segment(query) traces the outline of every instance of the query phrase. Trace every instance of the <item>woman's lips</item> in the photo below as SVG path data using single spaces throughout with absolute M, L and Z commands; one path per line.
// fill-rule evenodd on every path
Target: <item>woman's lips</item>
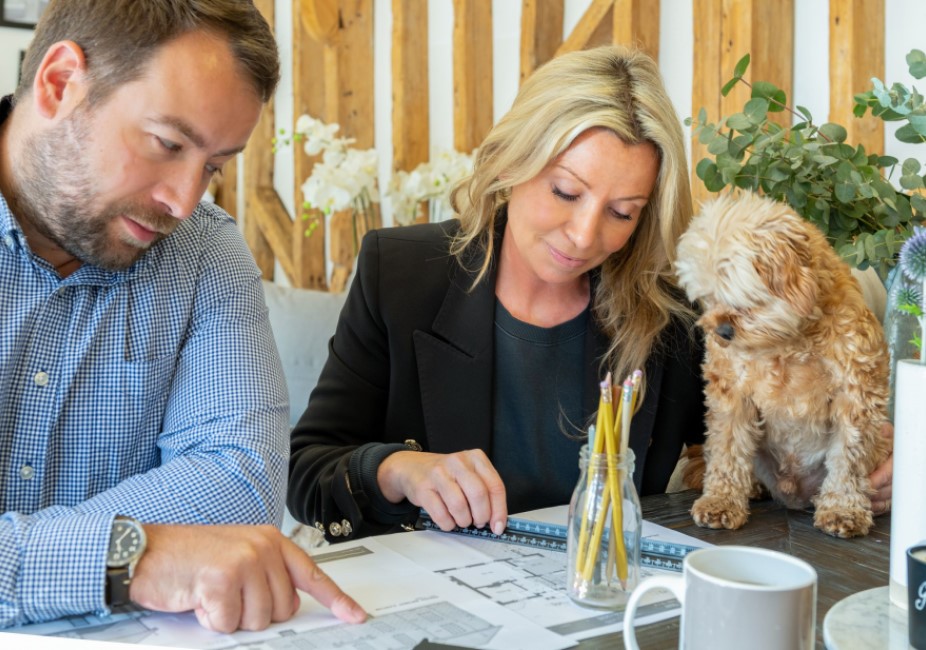
M 564 266 L 571 268 L 580 268 L 586 264 L 586 260 L 573 257 L 566 255 L 556 248 L 547 244 L 551 255 L 555 261 Z

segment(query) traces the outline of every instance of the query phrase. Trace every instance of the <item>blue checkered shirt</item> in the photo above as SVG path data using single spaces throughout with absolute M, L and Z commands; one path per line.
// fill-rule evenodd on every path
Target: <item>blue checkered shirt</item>
M 56 618 L 68 614 L 104 611 L 105 559 L 112 519 L 119 513 L 150 523 L 281 523 L 288 456 L 288 396 L 263 297 L 259 272 L 233 221 L 219 208 L 204 204 L 129 269 L 112 273 L 87 264 L 63 280 L 47 262 L 32 253 L 4 198 L 0 195 L 0 467 L 0 627 Z

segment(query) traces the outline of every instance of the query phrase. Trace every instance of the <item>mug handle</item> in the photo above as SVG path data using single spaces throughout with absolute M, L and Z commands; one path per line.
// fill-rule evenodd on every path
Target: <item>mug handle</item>
M 644 580 L 632 591 L 624 613 L 623 628 L 624 650 L 640 650 L 635 635 L 634 620 L 638 604 L 644 594 L 652 589 L 664 588 L 672 592 L 677 600 L 684 606 L 684 588 L 685 580 L 684 576 L 653 576 Z

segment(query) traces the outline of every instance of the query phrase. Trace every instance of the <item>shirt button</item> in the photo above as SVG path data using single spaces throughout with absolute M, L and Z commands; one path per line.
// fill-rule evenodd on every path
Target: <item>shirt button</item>
M 12 236 L 8 234 L 4 236 L 3 241 L 6 246 L 10 249 L 12 250 L 14 247 L 15 242 Z
M 49 381 L 49 375 L 44 371 L 38 371 L 34 376 L 34 383 L 39 386 L 43 387 L 47 385 Z
M 31 480 L 34 476 L 34 470 L 32 466 L 28 465 L 23 465 L 20 470 L 20 477 L 24 480 Z

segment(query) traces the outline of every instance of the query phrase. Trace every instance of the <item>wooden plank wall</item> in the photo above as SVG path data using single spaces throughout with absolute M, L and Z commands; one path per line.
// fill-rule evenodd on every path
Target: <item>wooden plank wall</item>
M 373 147 L 373 0 L 293 0 L 294 115 L 307 113 L 341 125 L 341 135 L 356 138 L 358 148 Z M 245 192 L 245 235 L 266 278 L 272 277 L 275 259 L 293 286 L 338 291 L 343 289 L 353 261 L 353 232 L 349 213 L 336 214 L 306 238 L 304 220 L 287 215 L 272 183 L 272 110 L 267 110 L 244 155 L 245 188 L 235 188 L 234 173 L 227 173 L 218 199 L 233 214 L 238 191 Z M 724 99 L 719 91 L 743 53 L 753 54 L 748 79 L 771 81 L 793 96 L 794 0 L 693 0 L 693 83 L 691 115 L 704 107 L 713 121 L 739 109 L 749 94 L 741 84 Z M 659 59 L 659 0 L 593 0 L 570 34 L 563 36 L 563 0 L 522 0 L 520 76 L 522 80 L 554 55 L 613 42 L 638 46 Z M 884 77 L 884 0 L 830 0 L 830 54 L 831 120 L 849 126 L 850 141 L 864 143 L 868 151 L 883 150 L 883 126 L 875 120 L 856 120 L 851 114 L 853 94 L 867 88 L 871 76 Z M 429 156 L 427 0 L 392 0 L 393 169 L 411 169 Z M 492 125 L 492 0 L 453 0 L 454 147 L 463 152 L 475 148 Z M 299 155 L 295 156 L 295 178 L 306 179 L 314 161 Z M 273 0 L 255 0 L 267 19 L 273 21 Z M 706 153 L 696 141 L 692 145 L 692 168 Z M 708 196 L 700 181 L 692 175 L 695 200 Z M 334 267 L 330 282 L 327 277 L 326 247 Z M 300 183 L 296 184 L 295 205 L 302 206 Z

